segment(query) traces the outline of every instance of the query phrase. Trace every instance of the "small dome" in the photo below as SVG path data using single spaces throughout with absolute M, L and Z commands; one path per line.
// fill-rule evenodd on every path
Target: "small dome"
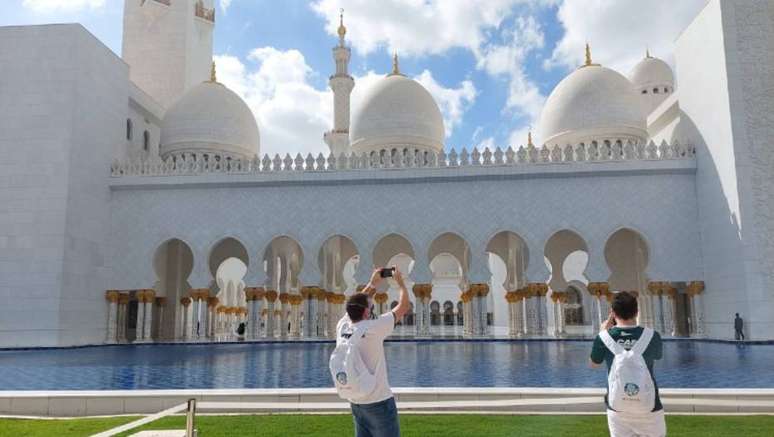
M 634 85 L 636 89 L 642 89 L 653 86 L 662 86 L 666 85 L 671 87 L 674 83 L 674 76 L 671 68 L 667 63 L 660 59 L 649 56 L 647 56 L 636 65 L 629 75 L 630 80 Z
M 400 74 L 391 74 L 378 82 L 364 98 L 362 106 L 352 119 L 351 142 L 352 151 L 358 153 L 377 151 L 396 147 L 411 147 L 420 150 L 441 151 L 445 137 L 444 122 L 437 104 L 429 92 L 419 83 Z
M 562 80 L 556 87 L 548 98 L 541 115 L 539 130 L 543 144 L 574 144 L 602 139 L 644 141 L 647 137 L 645 117 L 631 82 L 621 74 L 611 69 L 594 64 L 590 64 L 576 70 Z
M 227 157 L 250 159 L 260 153 L 260 138 L 257 123 L 251 110 L 239 96 L 220 83 L 213 81 L 208 81 L 195 86 L 179 99 L 166 113 L 162 123 L 160 153 L 162 158 L 183 153 L 204 154 Z

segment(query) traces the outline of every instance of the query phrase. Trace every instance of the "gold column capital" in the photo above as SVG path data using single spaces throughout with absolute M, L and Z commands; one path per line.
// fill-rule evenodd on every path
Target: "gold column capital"
M 705 289 L 705 281 L 692 281 L 687 283 L 687 294 L 691 296 L 695 296 L 703 293 Z
M 591 282 L 586 286 L 590 294 L 598 298 L 605 296 L 609 293 L 609 282 Z
M 107 300 L 112 303 L 114 303 L 118 302 L 120 294 L 119 291 L 115 290 L 107 290 L 105 294 L 106 300 Z
M 274 290 L 267 290 L 265 295 L 268 302 L 274 302 L 276 301 L 278 297 L 278 293 Z
M 283 304 L 288 304 L 289 294 L 284 292 L 279 294 L 279 301 Z
M 185 307 L 187 307 L 191 302 L 191 298 L 189 297 L 184 297 L 180 299 L 180 303 Z

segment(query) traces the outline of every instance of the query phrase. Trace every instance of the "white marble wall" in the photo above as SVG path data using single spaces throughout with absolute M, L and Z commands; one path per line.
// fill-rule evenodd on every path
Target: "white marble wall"
M 677 41 L 677 67 L 679 102 L 682 113 L 678 134 L 692 136 L 697 146 L 697 189 L 706 289 L 704 299 L 705 320 L 708 336 L 718 338 L 733 338 L 733 313 L 740 312 L 746 320 L 750 339 L 772 338 L 769 333 L 774 327 L 774 295 L 771 284 L 774 279 L 774 225 L 772 221 L 774 200 L 774 153 L 770 140 L 774 135 L 774 104 L 769 91 L 774 87 L 774 3 L 770 0 L 712 0 Z
M 80 25 L 47 25 L 0 28 L 0 63 L 3 67 L 3 85 L 0 89 L 0 248 L 0 346 L 48 346 L 104 342 L 107 310 L 104 294 L 108 283 L 108 253 L 105 246 L 110 221 L 108 207 L 110 196 L 105 167 L 110 165 L 113 144 L 121 140 L 128 96 L 128 73 L 126 65 Z

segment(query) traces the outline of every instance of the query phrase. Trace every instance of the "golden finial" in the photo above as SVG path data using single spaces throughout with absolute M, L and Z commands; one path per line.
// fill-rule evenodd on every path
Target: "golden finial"
M 340 10 L 340 25 L 338 28 L 338 33 L 339 37 L 343 40 L 346 34 L 346 28 L 343 23 L 343 14 L 344 10 L 342 7 Z
M 397 51 L 396 51 L 393 56 L 392 73 L 391 71 L 390 75 L 401 75 L 399 68 L 399 63 Z
M 591 52 L 589 44 L 588 45 L 588 41 L 585 46 L 585 66 L 591 66 L 592 64 Z
M 528 132 L 528 147 L 530 146 L 534 147 L 532 136 L 532 135 L 531 126 Z
M 211 65 L 211 71 L 210 82 L 215 83 L 217 83 L 216 70 L 216 63 L 213 61 Z

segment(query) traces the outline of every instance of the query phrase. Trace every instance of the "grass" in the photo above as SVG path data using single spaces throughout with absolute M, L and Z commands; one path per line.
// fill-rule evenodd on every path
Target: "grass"
M 598 437 L 607 435 L 606 420 L 604 416 L 525 416 L 500 415 L 401 415 L 402 437 L 466 437 L 485 436 L 489 437 L 534 436 Z M 197 427 L 201 437 L 228 436 L 302 436 L 339 437 L 353 435 L 352 418 L 348 415 L 273 415 L 269 416 L 202 416 L 197 419 Z M 774 435 L 774 416 L 666 416 L 669 436 L 690 437 L 725 437 L 736 436 L 753 437 Z M 93 419 L 51 420 L 0 419 L 0 436 L 26 437 L 49 436 L 67 437 L 86 436 L 135 420 L 131 416 Z M 139 429 L 184 429 L 184 417 L 169 417 Z

